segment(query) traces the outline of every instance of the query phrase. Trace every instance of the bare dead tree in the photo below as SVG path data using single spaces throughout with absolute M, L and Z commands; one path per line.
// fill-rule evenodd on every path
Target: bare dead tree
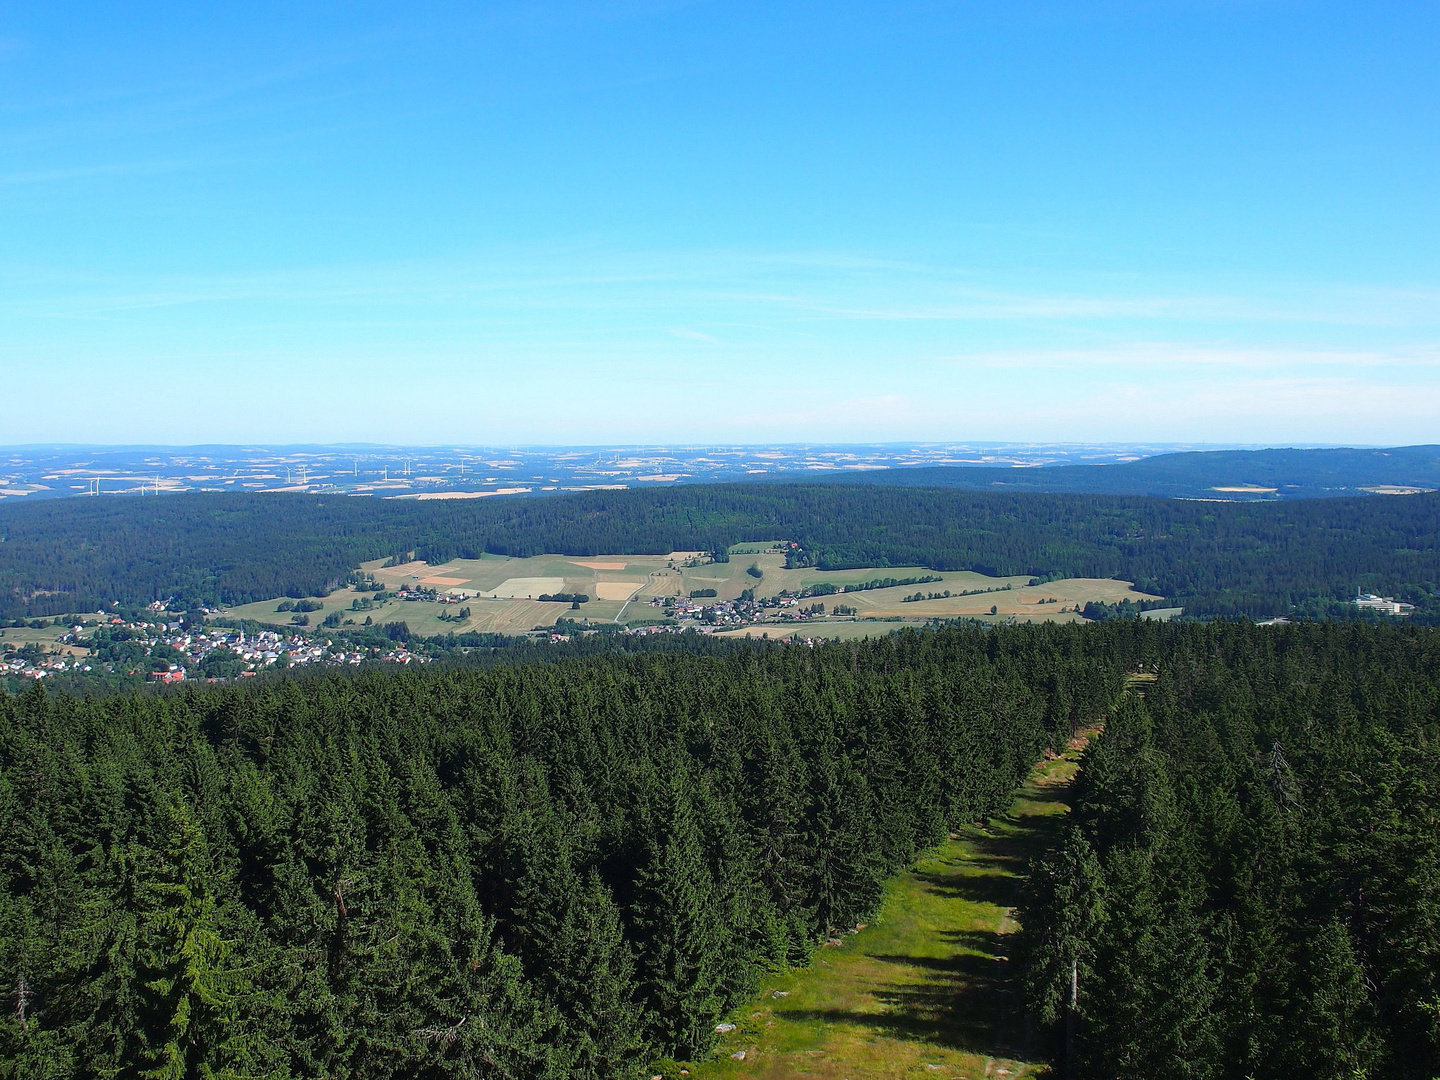
M 28 1030 L 28 1014 L 35 995 L 30 989 L 23 975 L 18 978 L 14 995 L 16 1005 L 15 1012 L 22 1030 Z
M 1298 786 L 1279 742 L 1274 741 L 1268 762 L 1268 766 L 1271 774 L 1269 783 L 1275 798 L 1282 811 L 1288 811 L 1291 807 L 1299 807 Z
M 348 917 L 348 911 L 344 901 L 344 893 L 353 883 L 352 879 L 345 878 L 338 881 L 335 886 L 333 893 L 338 915 L 342 921 Z
M 412 1032 L 424 1042 L 437 1044 L 443 1049 L 447 1049 L 457 1040 L 460 1027 L 464 1025 L 468 1017 L 463 1017 L 455 1024 L 447 1028 L 422 1028 Z
M 1074 1072 L 1074 1045 L 1078 1016 L 1078 959 L 1072 959 L 1070 974 L 1068 1007 L 1066 1017 L 1064 1055 L 1066 1080 L 1073 1080 Z

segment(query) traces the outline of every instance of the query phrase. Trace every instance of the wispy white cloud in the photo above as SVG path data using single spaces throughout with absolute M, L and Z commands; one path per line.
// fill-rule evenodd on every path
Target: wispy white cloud
M 577 243 L 486 251 L 468 258 L 295 267 L 262 273 L 134 276 L 0 263 L 0 367 L 45 357 L 48 368 L 91 372 L 98 416 L 126 394 L 123 375 L 139 364 L 183 378 L 197 399 L 223 394 L 228 371 L 283 381 L 298 413 L 321 406 L 338 378 L 362 379 L 404 366 L 445 373 L 451 393 L 486 402 L 488 422 L 533 398 L 544 381 L 580 388 L 612 425 L 593 436 L 664 440 L 688 433 L 711 438 L 1111 438 L 1260 439 L 1422 441 L 1440 402 L 1440 344 L 1427 286 L 1389 290 L 1281 289 L 1203 297 L 1178 289 L 1050 288 L 1042 281 L 1020 281 L 1011 288 L 977 287 L 966 272 L 827 252 L 630 252 Z M 698 430 L 635 404 L 688 361 L 687 387 L 713 404 Z M 576 435 L 521 427 L 512 436 L 542 440 Z M 770 404 L 756 403 L 751 378 L 764 379 Z M 691 371 L 697 346 L 716 361 Z
M 0 185 L 38 184 L 108 176 L 147 176 L 179 171 L 197 167 L 200 163 L 195 160 L 155 160 L 124 162 L 102 163 L 80 166 L 22 171 L 0 174 Z
M 479 253 L 467 260 L 425 260 L 286 268 L 258 274 L 152 278 L 149 289 L 136 290 L 136 280 L 74 280 L 71 290 L 51 274 L 50 314 L 91 312 L 229 300 L 345 304 L 361 300 L 443 307 L 460 314 L 469 306 L 634 311 L 676 308 L 705 312 L 707 324 L 754 322 L 757 314 L 773 326 L 812 323 L 1055 323 L 1090 324 L 1220 323 L 1408 328 L 1440 324 L 1440 290 L 1422 286 L 1384 290 L 1276 288 L 1268 296 L 1252 290 L 1225 295 L 1197 294 L 1129 283 L 1127 289 L 985 289 L 970 284 L 968 271 L 831 253 L 663 252 L 627 252 L 575 246 Z M 139 169 L 182 168 L 189 163 L 172 161 L 11 174 L 0 181 L 19 182 Z
M 1279 347 L 1177 342 L 1124 343 L 1084 349 L 1041 349 L 959 354 L 938 358 L 939 364 L 967 368 L 983 367 L 1013 370 L 1100 370 L 1119 367 L 1161 368 L 1239 368 L 1247 370 L 1341 367 L 1358 369 L 1391 367 L 1440 368 L 1440 348 L 1428 345 L 1394 351 L 1337 349 L 1332 347 L 1293 345 Z

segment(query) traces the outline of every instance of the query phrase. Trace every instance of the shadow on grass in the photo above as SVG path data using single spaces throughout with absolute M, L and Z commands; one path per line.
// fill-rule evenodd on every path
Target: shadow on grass
M 996 866 L 991 872 L 975 874 L 916 874 L 917 879 L 924 883 L 929 891 L 944 898 L 1001 906 L 1011 906 L 1019 883 L 1010 867 Z
M 925 972 L 920 980 L 896 983 L 874 991 L 875 999 L 889 1008 L 880 1014 L 846 1010 L 785 1011 L 788 1018 L 852 1024 L 880 1034 L 978 1054 L 1020 1058 L 1025 1056 L 1024 1041 L 1007 1021 L 1022 1009 L 1018 995 L 1006 979 L 1003 936 L 990 931 L 951 931 L 943 936 L 960 951 L 947 958 L 871 953 L 872 960 Z
M 1069 794 L 1067 785 L 1060 783 L 1033 786 L 1026 794 L 1028 801 L 1043 805 L 1065 803 Z
M 1052 842 L 1063 819 L 1060 815 L 1026 815 L 1005 819 L 997 831 L 978 831 L 967 839 L 973 852 L 965 859 L 945 864 L 957 868 L 952 871 L 918 871 L 913 876 L 931 892 L 942 897 L 1002 907 L 1013 906 L 1016 902 L 1028 859 Z

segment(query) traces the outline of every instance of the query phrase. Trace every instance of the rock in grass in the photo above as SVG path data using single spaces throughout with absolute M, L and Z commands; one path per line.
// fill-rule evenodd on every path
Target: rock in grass
M 714 1030 L 718 1033 L 723 1034 L 727 1034 L 736 1030 L 736 1025 L 728 1022 L 717 1025 Z

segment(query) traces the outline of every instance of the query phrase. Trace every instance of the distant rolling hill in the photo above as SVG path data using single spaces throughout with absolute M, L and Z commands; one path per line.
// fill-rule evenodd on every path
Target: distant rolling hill
M 1241 501 L 1336 497 L 1371 494 L 1398 494 L 1440 489 L 1440 444 L 1376 449 L 1277 449 L 1170 453 L 1121 464 L 1090 464 L 1019 468 L 972 466 L 944 466 L 869 470 L 831 474 L 806 473 L 806 479 L 875 485 L 948 488 L 978 491 L 1104 494 Z M 778 475 L 772 479 L 794 482 L 794 475 Z

